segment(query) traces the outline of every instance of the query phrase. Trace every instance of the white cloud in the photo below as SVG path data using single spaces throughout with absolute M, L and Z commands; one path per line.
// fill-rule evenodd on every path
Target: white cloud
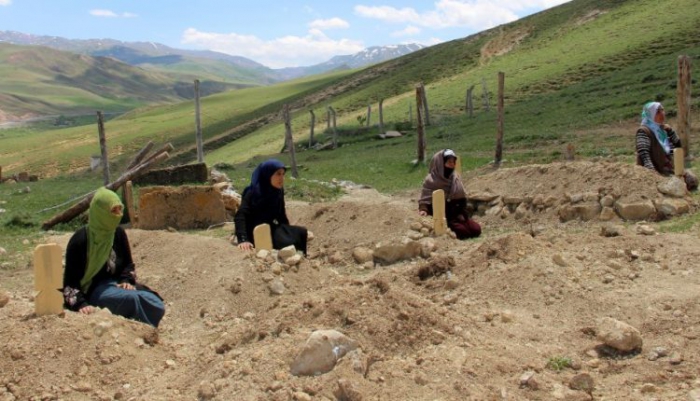
M 318 19 L 313 21 L 309 23 L 309 27 L 313 29 L 325 30 L 332 29 L 344 29 L 350 26 L 348 22 L 342 19 L 336 17 L 329 19 Z
M 95 10 L 90 10 L 90 14 L 97 17 L 118 18 L 133 18 L 138 16 L 134 13 L 126 12 L 119 14 L 111 10 L 101 9 L 93 9 Z
M 312 29 L 307 36 L 286 36 L 269 40 L 264 40 L 252 35 L 242 35 L 235 33 L 221 33 L 203 32 L 193 28 L 189 28 L 183 32 L 182 43 L 194 45 L 203 48 L 228 54 L 246 57 L 272 68 L 310 65 L 326 61 L 337 54 L 352 54 L 364 50 L 364 45 L 358 41 L 347 39 L 334 40 L 329 38 L 318 29 Z
M 0 6 L 6 6 L 11 5 L 12 1 L 13 0 L 0 0 Z
M 410 24 L 428 28 L 436 29 L 456 27 L 465 27 L 477 30 L 487 29 L 502 24 L 514 21 L 520 17 L 516 12 L 534 8 L 547 8 L 564 3 L 570 0 L 512 0 L 496 3 L 490 0 L 438 0 L 431 11 L 418 12 L 413 8 L 403 8 L 399 9 L 388 6 L 367 6 L 361 5 L 355 6 L 355 13 L 363 17 L 377 19 L 391 23 L 399 23 Z
M 412 25 L 408 26 L 402 30 L 393 32 L 390 36 L 396 37 L 413 36 L 419 34 L 421 31 L 421 29 Z

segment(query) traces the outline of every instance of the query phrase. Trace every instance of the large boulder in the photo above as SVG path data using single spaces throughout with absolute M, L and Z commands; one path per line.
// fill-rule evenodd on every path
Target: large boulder
M 357 343 L 343 334 L 335 330 L 319 330 L 312 333 L 304 345 L 291 365 L 291 373 L 296 376 L 316 376 L 331 371 L 335 366 L 338 360 L 343 357 L 346 353 L 356 349 Z
M 633 201 L 631 202 L 619 200 L 615 202 L 615 209 L 619 216 L 625 220 L 629 220 L 633 221 L 640 220 L 648 220 L 656 211 L 655 207 L 651 200 Z
M 615 349 L 621 352 L 629 352 L 641 349 L 643 342 L 640 332 L 635 328 L 628 324 L 609 317 L 604 317 L 597 321 L 598 330 L 597 331 L 597 338 L 606 345 Z

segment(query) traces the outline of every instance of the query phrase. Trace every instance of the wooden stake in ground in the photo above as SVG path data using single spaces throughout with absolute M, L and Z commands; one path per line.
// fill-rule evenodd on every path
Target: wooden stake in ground
M 196 136 L 197 154 L 197 159 L 199 163 L 203 163 L 203 146 L 201 125 L 200 110 L 200 95 L 199 86 L 200 82 L 198 79 L 194 81 L 195 111 Z
M 384 134 L 383 112 L 383 100 L 385 99 L 380 99 L 379 102 L 379 126 L 380 134 Z
M 498 91 L 497 110 L 498 114 L 497 119 L 497 138 L 496 143 L 495 164 L 498 168 L 500 166 L 502 159 L 502 150 L 504 130 L 504 82 L 505 74 L 502 72 L 498 72 Z
M 271 251 L 273 249 L 272 244 L 271 232 L 269 224 L 260 224 L 254 228 L 253 234 L 254 238 L 255 248 L 260 250 L 263 249 Z
M 105 185 L 110 182 L 110 174 L 108 157 L 106 139 L 103 118 L 102 112 L 97 110 L 98 130 L 99 140 L 101 152 L 101 157 L 103 169 L 103 180 Z
M 368 104 L 367 109 L 367 116 L 366 127 L 369 128 L 371 124 L 370 122 L 371 120 L 371 104 Z
M 678 80 L 677 93 L 678 115 L 678 132 L 686 158 L 689 161 L 690 152 L 689 147 L 689 135 L 691 128 L 690 116 L 691 98 L 691 65 L 690 58 L 686 55 L 678 57 Z
M 313 110 L 309 110 L 309 111 L 311 115 L 310 129 L 309 144 L 309 148 L 311 148 L 314 144 L 314 139 L 315 119 L 315 114 Z
M 292 167 L 292 176 L 297 179 L 299 175 L 298 173 L 295 154 L 295 148 L 292 135 L 291 123 L 291 119 L 289 109 L 289 105 L 285 104 L 283 109 L 285 124 L 285 142 L 287 143 L 291 161 Z
M 35 298 L 35 312 L 37 316 L 62 313 L 63 309 L 63 296 L 61 291 L 62 285 L 62 253 L 59 245 L 52 243 L 37 246 L 34 251 L 34 260 L 35 290 L 39 292 Z
M 473 94 L 474 84 L 467 89 L 466 100 L 466 108 L 469 118 L 473 117 Z
M 434 231 L 436 236 L 442 235 L 446 233 L 447 227 L 445 215 L 445 195 L 444 190 L 441 189 L 433 191 L 432 196 L 433 220 L 433 225 Z
M 127 210 L 129 216 L 129 220 L 132 228 L 138 228 L 138 217 L 135 210 L 133 196 L 133 185 L 131 179 L 125 183 L 123 190 L 123 197 L 126 204 Z
M 336 113 L 334 109 L 330 106 L 328 106 L 328 109 L 332 116 L 332 121 L 333 141 L 333 149 L 336 149 L 338 146 L 338 142 L 336 124 Z
M 431 125 L 430 121 L 430 117 L 427 97 L 426 90 L 424 85 L 421 81 L 420 85 L 421 87 L 421 91 L 423 110 L 424 114 L 423 115 L 423 121 L 425 126 L 429 126 Z
M 426 143 L 423 122 L 423 117 L 422 115 L 424 110 L 422 102 L 424 98 L 422 94 L 423 88 L 422 84 L 416 86 L 416 94 L 417 114 L 416 112 L 417 120 L 417 159 L 419 163 L 425 162 Z

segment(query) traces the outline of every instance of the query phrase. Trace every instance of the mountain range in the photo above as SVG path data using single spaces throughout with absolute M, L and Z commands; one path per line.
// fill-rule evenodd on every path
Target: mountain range
M 424 47 L 416 44 L 372 47 L 355 54 L 336 56 L 326 62 L 310 66 L 276 69 L 272 69 L 247 58 L 211 51 L 176 49 L 156 42 L 124 42 L 112 39 L 96 39 L 80 40 L 30 34 L 12 31 L 0 31 L 0 70 L 4 72 L 0 100 L 0 121 L 17 119 L 46 114 L 78 114 L 98 107 L 113 111 L 124 111 L 135 106 L 193 98 L 192 82 L 195 78 L 201 80 L 200 94 L 206 95 L 236 88 L 267 85 L 296 78 L 338 70 L 359 68 L 404 55 Z M 49 92 L 56 93 L 56 86 L 72 85 L 64 90 L 65 94 L 75 97 L 75 91 L 89 92 L 77 96 L 87 99 L 97 97 L 102 99 L 67 106 L 38 95 L 45 91 L 40 87 L 51 85 Z M 143 80 L 141 89 L 127 83 L 129 75 L 141 80 L 145 74 L 151 77 Z M 99 81 L 108 76 L 113 84 L 127 89 L 106 88 Z M 55 71 L 58 64 L 63 65 L 63 70 L 73 70 L 77 75 L 71 76 Z M 49 47 L 52 51 L 38 51 L 39 47 Z M 131 73 L 126 71 L 129 67 L 138 68 Z M 32 71 L 32 77 L 27 77 L 24 71 Z M 66 62 L 75 64 L 68 68 Z M 119 62 L 127 65 L 116 66 Z

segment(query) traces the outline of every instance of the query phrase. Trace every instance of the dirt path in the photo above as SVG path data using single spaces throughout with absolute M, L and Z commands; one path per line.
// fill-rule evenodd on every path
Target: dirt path
M 290 203 L 291 221 L 308 226 L 317 236 L 310 246 L 310 258 L 291 268 L 246 255 L 222 239 L 184 233 L 128 230 L 140 278 L 163 295 L 169 308 L 159 331 L 103 312 L 91 316 L 33 317 L 31 271 L 15 271 L 0 281 L 0 293 L 11 297 L 0 313 L 0 400 L 371 400 L 686 400 L 699 388 L 700 278 L 696 261 L 700 252 L 696 226 L 682 234 L 639 235 L 636 225 L 614 220 L 621 236 L 601 237 L 603 222 L 561 222 L 553 210 L 518 220 L 513 216 L 480 216 L 485 236 L 469 242 L 437 237 L 434 256 L 368 269 L 354 262 L 351 251 L 358 246 L 372 247 L 378 243 L 399 243 L 417 219 L 415 195 L 388 197 L 367 189 L 355 190 L 337 202 L 322 204 Z M 568 165 L 530 166 L 473 177 L 466 182 L 469 190 L 518 196 L 594 192 L 606 186 L 631 199 L 655 198 L 655 185 L 641 184 L 647 172 L 623 165 L 594 166 L 576 162 Z M 361 350 L 342 357 L 331 372 L 315 377 L 293 377 L 289 366 L 312 331 L 320 329 L 336 329 L 357 342 Z M 596 319 L 609 316 L 637 328 L 643 339 L 642 352 L 615 358 L 600 352 Z M 573 366 L 557 371 L 547 367 L 549 360 L 570 358 Z M 573 390 L 583 377 L 592 379 L 593 391 Z M 285 286 L 283 295 L 271 295 L 270 283 L 280 280 Z M 450 271 L 421 280 L 418 273 L 427 269 L 435 272 Z M 668 355 L 654 359 L 649 353 L 660 346 Z M 68 235 L 53 239 L 65 248 Z M 533 377 L 521 386 L 524 375 Z M 658 231 L 658 223 L 647 224 Z

